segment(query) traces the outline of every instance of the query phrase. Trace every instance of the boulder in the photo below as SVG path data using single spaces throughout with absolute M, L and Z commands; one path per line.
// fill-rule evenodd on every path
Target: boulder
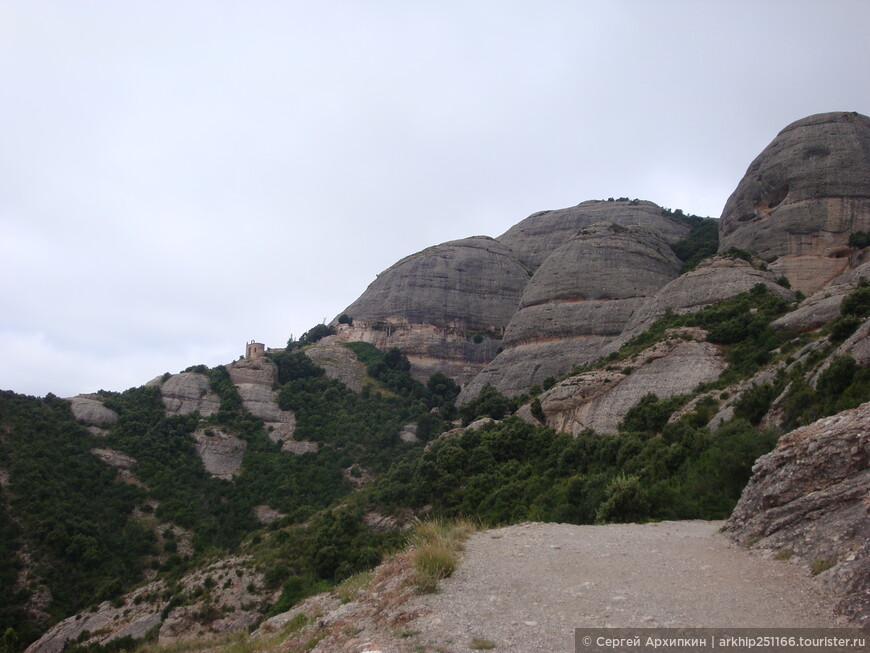
M 210 381 L 204 374 L 192 372 L 186 372 L 170 376 L 159 383 L 162 399 L 168 416 L 189 414 L 197 412 L 203 417 L 207 417 L 217 413 L 220 407 L 220 397 L 210 389 Z
M 123 482 L 140 486 L 144 486 L 132 471 L 137 462 L 134 458 L 115 450 L 107 448 L 94 448 L 89 451 L 96 456 L 104 463 L 118 470 L 118 478 Z
M 224 479 L 231 479 L 238 471 L 242 462 L 247 443 L 243 440 L 214 427 L 197 429 L 192 435 L 195 442 L 196 451 L 201 460 L 206 471 L 213 476 Z
M 810 568 L 824 580 L 839 598 L 838 608 L 858 626 L 870 627 L 870 551 L 867 544 L 870 539 L 870 402 L 792 431 L 781 437 L 773 451 L 759 459 L 753 467 L 753 474 L 725 527 L 725 532 L 734 539 L 749 546 L 778 552 L 785 551 L 791 562 Z
M 822 373 L 837 359 L 846 356 L 851 357 L 860 366 L 870 366 L 870 319 L 866 319 L 858 329 L 829 355 L 822 364 L 817 367 L 808 380 L 811 386 L 815 387 Z
M 553 253 L 569 239 L 583 229 L 597 223 L 607 222 L 623 226 L 644 225 L 656 233 L 666 242 L 672 244 L 686 237 L 690 229 L 688 225 L 672 216 L 661 207 L 649 201 L 631 200 L 608 201 L 590 200 L 569 208 L 537 212 L 513 226 L 497 239 L 512 250 L 517 258 L 530 269 L 535 270 Z
M 118 418 L 118 414 L 106 407 L 97 395 L 78 395 L 68 399 L 73 415 L 78 421 L 87 426 L 102 428 L 110 426 L 116 422 Z
M 316 442 L 301 440 L 293 440 L 288 438 L 283 441 L 282 450 L 291 453 L 299 455 L 307 453 L 317 453 L 319 448 Z
M 282 442 L 282 451 L 293 451 L 287 444 L 292 438 L 296 424 L 295 412 L 282 410 L 278 404 L 278 390 L 274 388 L 278 382 L 278 372 L 277 365 L 265 356 L 256 358 L 239 360 L 226 367 L 230 376 L 235 385 L 243 406 L 250 414 L 264 421 L 264 426 L 270 439 L 274 442 Z M 311 449 L 305 446 L 306 451 Z
M 260 524 L 265 525 L 271 524 L 273 522 L 286 516 L 285 514 L 267 505 L 263 504 L 254 507 L 254 513 L 256 518 Z
M 861 282 L 870 279 L 870 263 L 863 263 L 859 261 L 858 265 L 848 270 L 814 294 L 807 298 L 793 311 L 779 318 L 771 324 L 775 328 L 801 332 L 815 330 L 825 325 L 839 315 L 842 302 L 847 295 L 856 289 Z
M 295 423 L 292 411 L 282 411 L 277 403 L 278 391 L 269 386 L 250 383 L 236 384 L 237 391 L 245 409 L 254 416 L 267 422 Z
M 323 369 L 327 377 L 338 380 L 350 389 L 358 393 L 362 391 L 367 374 L 367 368 L 356 356 L 353 351 L 338 343 L 335 337 L 331 336 L 320 341 L 315 345 L 304 350 L 305 355 L 318 366 Z
M 844 298 L 853 288 L 844 284 L 827 286 L 802 302 L 796 309 L 774 320 L 771 325 L 774 329 L 801 332 L 811 331 L 824 326 L 840 314 L 840 307 Z
M 429 324 L 404 324 L 366 323 L 355 319 L 354 325 L 340 324 L 336 325 L 338 339 L 348 342 L 359 341 L 371 344 L 383 351 L 393 347 L 400 349 L 407 357 L 411 365 L 411 373 L 414 378 L 425 383 L 432 374 L 440 372 L 461 383 L 468 382 L 490 361 L 495 357 L 501 345 L 501 331 L 477 333 L 441 327 Z
M 859 365 L 864 366 L 870 365 L 870 319 L 868 319 L 857 329 L 855 333 L 851 336 L 837 348 L 831 358 L 832 359 L 842 356 L 851 356 Z
M 838 112 L 813 115 L 797 121 L 783 129 L 750 165 L 745 175 L 726 203 L 720 221 L 720 252 L 734 246 L 752 252 L 765 260 L 776 274 L 787 276 L 795 289 L 811 294 L 845 271 L 849 265 L 849 256 L 853 253 L 848 244 L 850 234 L 857 231 L 870 231 L 870 118 L 856 113 Z
M 575 361 L 580 362 L 593 360 L 597 358 L 601 348 L 609 342 L 611 338 L 604 336 L 587 336 L 568 339 L 557 339 L 551 342 L 544 341 L 519 344 L 501 352 L 462 389 L 456 401 L 458 406 L 477 396 L 485 385 L 489 384 L 506 396 L 516 396 L 524 393 L 534 385 L 541 384 L 549 377 L 558 377 L 570 371 Z

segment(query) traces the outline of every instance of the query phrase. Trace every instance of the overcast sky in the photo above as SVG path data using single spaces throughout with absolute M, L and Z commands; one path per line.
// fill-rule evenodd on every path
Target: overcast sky
M 620 1 L 239 1 L 0 0 L 0 388 L 37 395 L 125 389 L 202 362 L 212 366 L 237 359 L 252 338 L 274 347 L 343 311 L 379 273 L 402 257 L 437 243 L 473 235 L 497 236 L 531 213 L 614 196 L 636 197 L 715 218 L 751 161 L 786 124 L 812 113 L 842 110 L 870 113 L 870 3 L 864 0 L 684 2 Z

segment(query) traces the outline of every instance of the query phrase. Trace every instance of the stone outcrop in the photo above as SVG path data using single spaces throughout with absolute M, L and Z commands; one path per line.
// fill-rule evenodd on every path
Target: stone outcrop
M 648 394 L 653 393 L 662 398 L 693 392 L 698 385 L 716 380 L 726 366 L 718 347 L 704 341 L 705 332 L 697 328 L 672 329 L 667 339 L 612 367 L 590 371 L 567 379 L 540 395 L 539 399 L 548 425 L 560 431 L 576 435 L 586 429 L 592 429 L 600 433 L 615 433 L 626 412 Z M 531 414 L 527 406 L 519 413 L 521 417 L 532 420 Z
M 796 297 L 792 291 L 778 284 L 772 272 L 756 269 L 750 262 L 734 257 L 719 255 L 703 261 L 693 270 L 671 281 L 642 303 L 632 315 L 621 334 L 603 349 L 602 353 L 609 353 L 617 350 L 632 338 L 647 330 L 655 321 L 669 310 L 679 314 L 697 311 L 708 305 L 750 290 L 759 283 L 765 285 L 770 292 L 791 302 Z
M 227 371 L 233 384 L 237 385 L 246 384 L 254 384 L 269 387 L 270 388 L 278 383 L 278 372 L 277 365 L 269 358 L 261 355 L 260 357 L 248 359 L 241 359 L 226 366 Z
M 271 602 L 277 598 L 274 592 L 266 591 L 263 575 L 255 570 L 251 558 L 234 557 L 222 559 L 186 575 L 178 583 L 179 597 L 193 595 L 211 578 L 209 593 L 211 602 L 201 599 L 193 603 L 172 607 L 168 583 L 162 579 L 145 585 L 124 596 L 116 605 L 106 601 L 90 611 L 67 618 L 54 626 L 26 649 L 26 653 L 60 653 L 70 643 L 81 639 L 80 644 L 107 644 L 124 637 L 141 638 L 154 629 L 158 629 L 158 643 L 162 645 L 199 637 L 220 635 L 247 630 L 260 619 L 259 606 L 265 600 Z M 217 610 L 210 606 L 222 606 Z
M 239 438 L 229 434 L 216 427 L 197 429 L 192 435 L 195 442 L 196 451 L 201 460 L 206 471 L 213 476 L 224 479 L 231 479 L 238 471 L 241 465 L 247 443 Z
M 130 469 L 137 464 L 135 459 L 127 455 L 112 449 L 104 448 L 94 448 L 89 451 L 99 458 L 107 465 L 121 469 Z
M 774 329 L 800 332 L 811 331 L 822 327 L 840 314 L 840 307 L 844 298 L 850 289 L 845 284 L 834 287 L 828 286 L 805 300 L 794 310 L 773 321 L 771 325 Z
M 837 112 L 813 115 L 795 122 L 783 129 L 750 165 L 743 178 L 725 205 L 720 222 L 720 252 L 736 246 L 760 256 L 777 275 L 786 275 L 795 289 L 811 294 L 847 269 L 852 251 L 847 245 L 850 234 L 857 231 L 870 231 L 870 118 L 856 113 Z
M 840 314 L 840 309 L 843 299 L 851 292 L 856 289 L 861 280 L 870 279 L 870 263 L 862 263 L 855 268 L 849 270 L 817 292 L 804 300 L 797 309 L 779 318 L 772 323 L 773 328 L 802 332 L 814 330 L 823 326 Z
M 267 505 L 259 505 L 254 507 L 254 514 L 260 524 L 267 525 L 272 523 L 286 516 L 285 514 Z
M 281 442 L 283 451 L 298 453 L 306 451 L 316 451 L 316 446 L 312 443 L 294 443 L 292 439 L 296 424 L 296 418 L 294 412 L 282 410 L 278 404 L 278 392 L 275 388 L 278 382 L 278 372 L 276 364 L 268 358 L 261 357 L 250 359 L 243 359 L 226 366 L 230 377 L 235 385 L 243 406 L 253 416 L 263 420 L 269 438 L 274 442 Z
M 499 344 L 497 339 L 515 311 L 530 274 L 508 248 L 492 238 L 478 236 L 431 247 L 403 259 L 379 275 L 359 298 L 342 312 L 354 321 L 350 324 L 333 323 L 341 340 L 370 342 L 382 350 L 396 345 L 409 357 L 415 377 L 424 379 L 438 370 L 459 378 L 469 378 L 493 357 Z
M 644 299 L 678 276 L 681 264 L 667 243 L 654 232 L 643 226 L 626 227 L 613 223 L 600 223 L 585 228 L 569 238 L 540 265 L 526 287 L 517 312 L 506 329 L 503 341 L 504 350 L 463 390 L 459 398 L 460 403 L 477 395 L 484 385 L 489 384 L 508 396 L 519 394 L 548 377 L 562 375 L 575 365 L 591 361 L 599 356 L 601 348 L 621 333 L 633 312 Z
M 192 372 L 186 372 L 173 375 L 164 380 L 159 378 L 156 382 L 160 389 L 167 416 L 184 415 L 196 412 L 203 417 L 207 417 L 217 413 L 220 407 L 220 397 L 210 389 L 209 379 L 204 374 Z
M 411 365 L 411 375 L 424 384 L 433 373 L 440 372 L 461 383 L 469 381 L 494 357 L 501 346 L 500 332 L 478 333 L 426 324 L 401 324 L 367 323 L 355 319 L 353 325 L 340 324 L 336 326 L 338 338 L 346 342 L 359 341 L 371 344 L 383 351 L 393 347 L 400 349 L 407 357 Z
M 429 324 L 441 327 L 465 330 L 496 330 L 506 325 L 516 309 L 522 291 L 528 280 L 528 271 L 516 259 L 508 248 L 491 238 L 480 236 L 441 244 L 404 258 L 379 275 L 358 300 L 351 304 L 344 312 L 355 321 L 392 323 Z
M 318 366 L 323 369 L 327 377 L 338 380 L 350 389 L 358 393 L 362 391 L 367 374 L 367 368 L 356 356 L 353 351 L 338 343 L 334 336 L 330 336 L 319 341 L 315 345 L 304 350 L 305 355 Z
M 235 385 L 244 408 L 255 417 L 263 420 L 269 425 L 275 424 L 294 423 L 295 421 L 292 411 L 282 411 L 277 403 L 278 391 L 269 386 L 249 383 Z
M 134 485 L 143 486 L 143 484 L 134 473 L 133 469 L 137 463 L 135 459 L 127 455 L 115 450 L 107 448 L 94 448 L 89 451 L 96 456 L 103 462 L 108 465 L 117 469 L 118 478 L 123 482 Z
M 118 417 L 117 413 L 106 407 L 97 395 L 78 395 L 68 399 L 74 417 L 81 423 L 87 426 L 102 429 L 109 427 L 117 421 Z
M 689 226 L 672 217 L 659 206 L 649 201 L 633 200 L 605 201 L 590 200 L 569 208 L 537 212 L 512 227 L 498 238 L 499 242 L 510 248 L 524 265 L 533 270 L 537 269 L 550 255 L 578 232 L 597 223 L 611 223 L 623 226 L 642 225 L 656 232 L 666 243 L 674 244 L 689 234 Z
M 842 412 L 791 432 L 781 437 L 774 450 L 758 460 L 753 468 L 753 475 L 724 529 L 731 537 L 749 546 L 780 552 L 792 562 L 814 569 L 839 597 L 839 610 L 848 616 L 859 626 L 870 627 L 870 477 L 870 404 L 864 404 L 858 408 Z

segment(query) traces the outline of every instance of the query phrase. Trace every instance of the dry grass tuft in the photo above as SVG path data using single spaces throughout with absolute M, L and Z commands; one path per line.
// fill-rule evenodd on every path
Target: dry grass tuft
M 418 523 L 411 538 L 411 543 L 414 548 L 413 556 L 416 584 L 420 593 L 431 593 L 437 591 L 439 581 L 452 575 L 458 563 L 458 556 L 464 549 L 464 542 L 478 527 L 469 520 L 446 521 L 437 520 Z

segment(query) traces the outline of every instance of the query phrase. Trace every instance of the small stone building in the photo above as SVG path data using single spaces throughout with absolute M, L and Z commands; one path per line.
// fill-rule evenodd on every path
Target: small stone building
M 264 356 L 265 352 L 265 346 L 263 343 L 259 343 L 252 340 L 246 344 L 245 359 L 251 359 L 260 358 Z

